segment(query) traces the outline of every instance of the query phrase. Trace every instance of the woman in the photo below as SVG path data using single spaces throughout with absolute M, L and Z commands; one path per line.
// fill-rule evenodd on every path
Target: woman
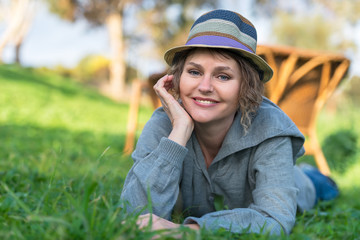
M 226 228 L 233 232 L 254 232 L 269 231 L 273 234 L 290 233 L 295 221 L 297 206 L 302 210 L 313 207 L 319 195 L 310 179 L 298 167 L 294 166 L 296 159 L 304 153 L 303 146 L 304 138 L 295 125 L 277 106 L 262 96 L 264 83 L 272 77 L 273 71 L 264 60 L 255 54 L 257 41 L 256 30 L 249 20 L 237 13 L 225 10 L 215 10 L 202 15 L 192 26 L 187 43 L 183 46 L 172 48 L 165 53 L 165 60 L 171 67 L 169 74 L 161 78 L 153 88 L 161 100 L 163 107 L 156 110 L 144 128 L 132 157 L 135 162 L 126 179 L 121 198 L 126 203 L 128 211 L 146 213 L 150 203 L 153 220 L 153 229 L 175 228 L 180 225 L 171 222 L 171 215 L 176 205 L 186 216 L 184 225 L 197 229 L 204 227 L 210 229 Z M 151 214 L 142 215 L 138 223 L 141 227 L 148 224 Z M 311 168 L 307 174 L 325 177 Z M 216 209 L 214 205 L 220 205 L 223 209 Z

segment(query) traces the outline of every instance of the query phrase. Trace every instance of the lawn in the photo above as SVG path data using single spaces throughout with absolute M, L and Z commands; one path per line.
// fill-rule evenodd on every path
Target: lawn
M 132 164 L 132 159 L 122 154 L 124 143 L 128 109 L 128 105 L 116 103 L 100 95 L 95 91 L 84 87 L 69 79 L 58 76 L 50 72 L 33 69 L 26 69 L 11 65 L 1 65 L 0 70 L 0 239 L 151 239 L 154 233 L 137 229 L 132 216 L 127 216 L 120 207 L 119 198 L 125 176 Z M 360 224 L 360 172 L 359 141 L 355 145 L 356 153 L 346 149 L 347 144 L 339 150 L 335 147 L 328 148 L 326 155 L 335 156 L 337 152 L 351 153 L 344 161 L 354 161 L 342 171 L 335 171 L 333 175 L 341 189 L 341 196 L 334 201 L 320 204 L 313 210 L 297 216 L 297 223 L 290 237 L 281 237 L 293 239 L 359 239 Z M 323 111 L 319 119 L 319 135 L 321 142 L 330 147 L 339 138 L 341 143 L 349 140 L 349 132 L 357 138 L 360 134 L 360 127 L 356 124 L 360 116 L 360 108 L 346 107 L 334 114 Z M 223 231 L 214 233 L 203 230 L 199 233 L 184 229 L 180 229 L 184 239 L 271 239 L 271 236 L 251 234 L 239 236 Z M 139 121 L 141 126 L 150 117 L 152 110 L 150 106 L 143 106 L 140 112 Z M 313 161 L 307 157 L 305 161 Z

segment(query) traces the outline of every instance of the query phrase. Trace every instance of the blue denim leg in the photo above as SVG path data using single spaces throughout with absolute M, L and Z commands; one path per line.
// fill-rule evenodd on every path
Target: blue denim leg
M 313 183 L 316 190 L 316 197 L 317 201 L 320 200 L 331 200 L 335 198 L 339 195 L 339 190 L 335 182 L 329 177 L 322 174 L 319 170 L 312 166 L 307 164 L 303 164 L 301 165 L 300 166 L 301 170 L 310 178 Z

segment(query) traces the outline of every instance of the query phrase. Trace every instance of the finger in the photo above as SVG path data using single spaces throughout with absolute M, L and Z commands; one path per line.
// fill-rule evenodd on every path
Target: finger
M 167 91 L 168 91 L 173 88 L 173 80 L 172 82 L 173 78 L 173 75 L 168 75 L 168 78 L 164 80 L 164 86 L 166 90 Z
M 165 75 L 159 79 L 154 86 L 154 88 L 158 88 L 164 85 L 164 81 L 165 83 L 169 75 Z
M 173 80 L 173 75 L 166 75 L 164 76 L 158 80 L 158 82 L 154 85 L 154 89 L 155 91 L 159 91 L 163 89 L 165 89 L 165 91 L 167 91 L 173 87 L 172 78 Z
M 150 221 L 150 214 L 147 214 L 139 216 L 136 222 L 136 223 L 139 227 L 141 229 L 148 226 Z
M 155 86 L 154 87 L 155 92 L 158 96 L 160 99 L 162 103 L 166 103 L 168 106 L 170 103 L 174 104 L 175 99 L 168 91 L 168 89 L 170 89 L 170 87 L 166 87 L 169 88 L 167 89 L 161 84 L 163 84 L 162 80 L 160 83 L 159 81 L 159 85 Z

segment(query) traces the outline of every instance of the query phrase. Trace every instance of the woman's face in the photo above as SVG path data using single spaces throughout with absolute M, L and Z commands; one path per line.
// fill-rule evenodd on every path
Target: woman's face
M 233 59 L 205 49 L 197 49 L 188 56 L 185 62 L 184 69 L 180 78 L 180 97 L 185 108 L 196 123 L 207 124 L 224 124 L 229 127 L 233 121 L 236 112 L 238 108 L 240 81 L 240 71 L 238 63 Z

